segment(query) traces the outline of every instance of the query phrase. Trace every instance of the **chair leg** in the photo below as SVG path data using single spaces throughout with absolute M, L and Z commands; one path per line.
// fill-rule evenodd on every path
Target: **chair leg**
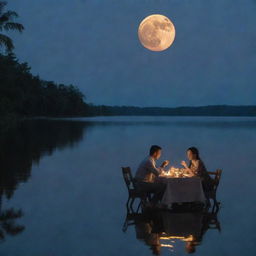
M 213 199 L 214 202 L 213 211 L 215 211 L 215 208 L 217 212 L 219 209 L 219 202 L 217 201 L 216 192 L 215 193 Z
M 129 196 L 128 199 L 126 203 L 126 207 L 128 212 L 130 212 L 129 203 L 131 198 Z
M 132 198 L 131 202 L 130 203 L 130 208 L 132 211 L 133 212 L 134 212 L 133 207 L 133 205 L 135 198 Z
M 208 210 L 211 206 L 211 202 L 208 196 L 206 199 L 206 207 Z
M 140 201 L 137 208 L 136 213 L 138 213 L 141 206 L 141 199 Z
M 215 193 L 213 200 L 214 200 L 214 204 L 217 208 L 218 207 L 218 203 L 216 198 L 216 194 Z
M 125 232 L 126 232 L 128 227 L 128 222 L 126 218 L 124 225 L 123 223 L 122 231 Z
M 219 207 L 220 203 L 216 200 L 216 210 L 218 213 L 220 206 Z

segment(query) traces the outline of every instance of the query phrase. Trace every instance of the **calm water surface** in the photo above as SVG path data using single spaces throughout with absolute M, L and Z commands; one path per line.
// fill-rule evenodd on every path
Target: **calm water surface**
M 131 166 L 134 172 L 137 165 L 145 156 L 151 143 L 163 146 L 163 159 L 169 159 L 172 165 L 177 166 L 185 156 L 185 150 L 190 146 L 196 146 L 200 149 L 202 157 L 209 170 L 221 168 L 224 172 L 217 196 L 222 206 L 217 216 L 221 229 L 221 233 L 216 229 L 205 230 L 201 243 L 196 246 L 196 255 L 255 255 L 256 227 L 256 208 L 255 204 L 256 188 L 255 184 L 256 176 L 256 119 L 252 118 L 159 117 L 117 117 L 87 119 L 57 120 L 46 120 L 28 121 L 6 134 L 0 136 L 0 159 L 1 163 L 0 182 L 1 209 L 0 218 L 0 254 L 7 256 L 82 256 L 121 255 L 153 255 L 152 248 L 139 232 L 141 227 L 155 220 L 142 221 L 127 228 L 126 232 L 121 231 L 126 217 L 125 203 L 128 195 L 121 174 L 120 166 Z M 191 224 L 196 231 L 201 224 L 197 217 L 190 216 L 186 217 L 163 214 L 162 219 L 168 222 L 165 226 L 172 229 L 180 219 L 184 219 L 185 232 L 190 232 Z M 173 248 L 160 248 L 161 255 L 186 255 L 185 242 L 176 239 Z

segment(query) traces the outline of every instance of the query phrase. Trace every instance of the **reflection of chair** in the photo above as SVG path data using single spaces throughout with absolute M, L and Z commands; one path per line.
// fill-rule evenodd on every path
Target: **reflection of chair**
M 130 209 L 133 213 L 133 204 L 136 198 L 138 198 L 141 200 L 146 200 L 147 196 L 148 195 L 144 193 L 137 190 L 135 185 L 134 183 L 134 179 L 133 179 L 130 167 L 122 167 L 122 171 L 124 180 L 126 184 L 128 191 L 128 199 L 126 205 L 128 212 Z M 140 202 L 138 207 L 137 210 L 138 211 L 141 204 L 141 202 Z
M 209 213 L 208 229 L 217 229 L 220 233 L 221 229 L 220 222 L 219 222 L 217 214 L 218 214 L 218 208 L 217 211 L 212 211 L 214 212 Z
M 135 227 L 136 238 L 144 243 L 149 246 L 149 247 L 152 251 L 153 255 L 160 255 L 161 246 L 160 241 L 160 235 L 162 231 L 163 230 L 159 230 L 159 225 L 161 228 L 161 219 L 159 215 L 158 217 L 158 212 L 154 211 L 145 211 L 142 213 L 129 213 L 129 211 L 128 210 L 126 217 L 125 222 L 122 229 L 125 233 L 130 225 Z
M 136 238 L 144 243 L 152 249 L 154 254 L 159 255 L 161 248 L 165 247 L 170 249 L 174 249 L 176 240 L 185 242 L 186 249 L 190 252 L 195 251 L 197 246 L 201 244 L 206 233 L 210 229 L 215 230 L 213 229 L 221 230 L 220 223 L 218 220 L 218 209 L 213 210 L 207 209 L 203 209 L 199 211 L 177 211 L 173 210 L 169 211 L 152 209 L 144 211 L 141 213 L 131 213 L 127 212 L 126 218 L 123 227 L 123 232 L 126 232 L 130 226 L 135 226 Z
M 131 226 L 135 225 L 135 221 L 138 217 L 139 216 L 143 215 L 140 213 L 130 213 L 128 209 L 125 221 L 123 225 L 122 231 L 125 232 L 126 232 L 129 226 Z
M 212 190 L 208 191 L 207 196 L 209 199 L 213 199 L 214 201 L 214 205 L 216 205 L 218 209 L 219 203 L 218 204 L 216 196 L 217 192 L 217 189 L 219 185 L 222 173 L 222 170 L 218 169 L 220 170 L 216 170 L 216 172 L 208 172 L 208 174 L 213 176 L 214 177 L 213 181 L 213 185 Z

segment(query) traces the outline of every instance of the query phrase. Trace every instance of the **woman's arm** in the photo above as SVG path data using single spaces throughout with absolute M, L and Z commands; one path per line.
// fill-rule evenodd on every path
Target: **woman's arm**
M 185 169 L 190 176 L 188 177 L 192 177 L 196 175 L 195 173 L 195 169 L 198 167 L 194 168 L 189 168 L 186 162 L 184 161 L 182 161 L 181 164 Z

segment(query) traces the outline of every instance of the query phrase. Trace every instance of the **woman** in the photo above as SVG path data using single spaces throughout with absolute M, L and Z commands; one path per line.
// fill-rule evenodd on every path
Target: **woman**
M 181 162 L 181 163 L 185 169 L 185 170 L 189 176 L 190 177 L 196 176 L 201 178 L 202 180 L 203 189 L 204 189 L 206 196 L 208 191 L 212 190 L 213 185 L 213 181 L 209 174 L 208 173 L 206 168 L 203 162 L 200 158 L 198 149 L 195 147 L 191 147 L 187 149 L 187 156 L 190 162 L 189 161 L 189 165 L 184 161 Z

